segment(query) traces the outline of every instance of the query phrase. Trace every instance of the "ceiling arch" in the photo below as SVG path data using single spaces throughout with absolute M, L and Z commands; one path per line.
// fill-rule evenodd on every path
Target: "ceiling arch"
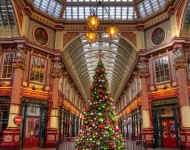
M 113 94 L 113 98 L 118 97 L 123 87 L 125 82 L 124 82 L 135 60 L 136 54 L 137 52 L 126 40 L 119 36 L 113 40 L 110 40 L 108 36 L 104 33 L 99 33 L 98 38 L 94 43 L 90 44 L 87 41 L 84 36 L 80 36 L 68 45 L 63 52 L 63 59 L 64 57 L 66 67 L 68 68 L 75 82 L 83 96 L 86 101 L 90 95 L 90 91 L 89 89 L 92 84 L 93 80 L 93 76 L 96 72 L 94 70 L 99 60 L 96 56 L 96 53 L 101 49 L 104 54 L 104 56 L 102 59 L 106 70 L 108 82 L 110 87 L 110 90 Z

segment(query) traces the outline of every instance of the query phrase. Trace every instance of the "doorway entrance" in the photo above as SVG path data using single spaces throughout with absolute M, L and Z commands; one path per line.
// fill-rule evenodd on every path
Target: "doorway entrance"
M 39 143 L 40 131 L 40 118 L 26 118 L 25 121 L 24 139 L 24 146 L 25 148 L 38 147 Z
M 177 146 L 176 132 L 176 128 L 175 121 L 174 119 L 162 119 L 161 123 L 162 129 L 162 135 L 163 143 L 163 147 L 168 148 L 176 148 Z

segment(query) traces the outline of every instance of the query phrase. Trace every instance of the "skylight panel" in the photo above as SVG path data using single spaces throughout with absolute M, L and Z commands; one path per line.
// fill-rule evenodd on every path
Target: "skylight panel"
M 34 0 L 34 6 L 42 11 L 43 11 L 49 14 L 50 15 L 51 15 L 56 18 L 57 18 L 59 17 L 63 6 L 61 6 L 63 5 L 54 0 Z
M 166 2 L 166 0 L 144 0 L 144 1 L 138 4 L 138 9 L 140 13 L 141 18 L 144 18 L 161 9 L 165 6 Z
M 133 7 L 131 6 L 108 6 L 103 9 L 102 7 L 98 7 L 96 10 L 96 13 L 98 17 L 102 20 L 131 20 L 135 18 L 136 18 L 136 13 Z M 63 18 L 67 20 L 83 20 L 87 19 L 87 17 L 91 15 L 92 6 L 82 6 L 82 4 L 79 6 L 71 6 L 67 5 L 65 11 L 63 15 Z M 72 11 L 71 16 L 68 17 L 68 12 Z

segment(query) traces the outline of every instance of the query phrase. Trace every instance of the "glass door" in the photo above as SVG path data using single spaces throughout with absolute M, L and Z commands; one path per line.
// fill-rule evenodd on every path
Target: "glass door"
M 28 148 L 31 147 L 38 147 L 39 143 L 40 131 L 40 119 L 38 118 L 26 118 L 25 123 L 24 141 L 24 147 Z
M 176 148 L 177 146 L 176 132 L 176 128 L 175 121 L 174 119 L 162 119 L 161 123 L 162 125 L 162 131 L 163 147 L 166 148 Z

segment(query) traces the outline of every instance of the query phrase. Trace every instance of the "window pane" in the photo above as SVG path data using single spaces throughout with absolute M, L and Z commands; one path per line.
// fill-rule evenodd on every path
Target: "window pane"
M 43 83 L 44 81 L 45 66 L 45 60 L 39 58 L 33 57 L 31 67 L 30 80 L 33 81 Z
M 156 81 L 157 83 L 162 82 L 164 82 L 170 80 L 169 75 L 169 68 L 168 61 L 168 57 L 165 57 L 161 58 L 157 60 L 154 61 L 155 69 Z

